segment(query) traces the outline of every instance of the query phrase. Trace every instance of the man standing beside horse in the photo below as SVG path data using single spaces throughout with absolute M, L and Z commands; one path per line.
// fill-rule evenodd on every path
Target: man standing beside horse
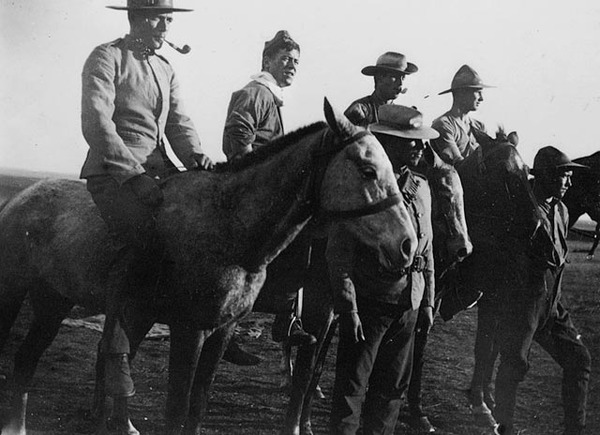
M 273 38 L 265 43 L 262 55 L 262 65 L 261 72 L 251 77 L 251 81 L 241 89 L 232 94 L 228 109 L 223 135 L 223 151 L 229 161 L 239 158 L 263 146 L 284 134 L 283 121 L 281 111 L 283 104 L 283 89 L 292 85 L 299 62 L 300 54 L 300 47 L 285 30 L 279 30 Z M 272 329 L 272 335 L 275 341 L 280 342 L 286 340 L 292 345 L 310 344 L 316 342 L 315 337 L 304 332 L 299 318 L 294 315 L 293 307 L 297 294 L 287 295 L 286 300 L 282 302 L 284 309 L 277 313 Z M 234 335 L 224 356 L 225 360 L 242 365 L 255 365 L 261 360 L 239 347 L 239 339 Z M 294 244 L 301 243 L 297 239 Z M 281 255 L 286 256 L 286 250 Z
M 378 253 L 348 237 L 342 224 L 334 224 L 329 233 L 327 255 L 334 298 L 334 309 L 340 318 L 340 338 L 338 349 L 330 426 L 332 434 L 354 434 L 358 431 L 362 414 L 363 434 L 392 434 L 396 424 L 404 392 L 408 386 L 413 360 L 413 339 L 419 308 L 424 311 L 423 328 L 430 329 L 433 323 L 434 287 L 434 274 L 431 211 L 431 192 L 426 179 L 408 168 L 414 161 L 415 151 L 423 147 L 422 141 L 439 136 L 435 130 L 422 126 L 422 115 L 412 108 L 395 105 L 382 105 L 378 110 L 378 122 L 371 125 L 370 129 L 376 136 L 386 151 L 398 176 L 398 182 L 418 238 L 418 246 L 413 264 L 407 269 L 384 263 Z
M 532 341 L 537 341 L 563 369 L 562 394 L 564 413 L 565 435 L 580 435 L 585 432 L 587 392 L 591 368 L 591 357 L 572 321 L 561 297 L 561 285 L 568 252 L 567 237 L 569 218 L 567 208 L 561 200 L 571 185 L 572 172 L 585 167 L 570 160 L 564 153 L 553 147 L 548 146 L 539 150 L 535 157 L 532 172 L 534 176 L 533 187 L 543 225 L 537 232 L 532 242 L 531 261 L 528 280 L 524 288 L 515 288 L 500 295 L 500 319 L 496 340 L 499 348 L 500 360 L 496 381 L 496 405 L 494 413 L 498 426 L 495 433 L 502 435 L 518 434 L 514 426 L 514 416 L 517 389 L 529 367 L 528 358 Z
M 370 124 L 378 122 L 378 110 L 380 106 L 387 104 L 392 104 L 401 93 L 405 93 L 407 89 L 403 87 L 406 76 L 418 71 L 418 67 L 414 64 L 407 61 L 405 55 L 395 52 L 390 51 L 383 54 L 378 58 L 375 65 L 371 65 L 363 68 L 361 72 L 365 75 L 374 77 L 374 92 L 370 95 L 361 98 L 353 102 L 346 110 L 344 114 L 353 124 L 366 127 Z
M 82 76 L 82 132 L 90 148 L 80 176 L 87 180 L 87 187 L 116 244 L 117 258 L 108 281 L 109 289 L 106 304 L 106 320 L 101 347 L 105 359 L 106 389 L 108 394 L 121 398 L 133 395 L 135 390 L 130 375 L 128 356 L 130 352 L 129 340 L 123 322 L 126 297 L 143 295 L 155 285 L 162 258 L 160 243 L 154 235 L 154 214 L 163 199 L 158 180 L 172 171 L 177 171 L 165 152 L 165 138 L 169 142 L 176 155 L 187 169 L 210 169 L 213 163 L 204 153 L 192 121 L 184 112 L 178 80 L 169 62 L 155 51 L 162 47 L 175 13 L 190 10 L 173 7 L 172 0 L 128 0 L 126 7 L 109 7 L 114 9 L 127 10 L 131 32 L 123 37 L 95 48 L 84 65 Z

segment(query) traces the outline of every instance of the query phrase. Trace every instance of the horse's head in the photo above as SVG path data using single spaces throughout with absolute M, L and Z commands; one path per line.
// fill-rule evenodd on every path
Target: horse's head
M 498 241 L 506 241 L 508 236 L 511 240 L 526 240 L 532 236 L 540 224 L 540 218 L 535 199 L 528 178 L 528 169 L 509 137 L 500 132 L 495 139 L 480 131 L 473 131 L 480 145 L 478 149 L 457 166 L 465 193 L 465 207 L 470 233 L 474 240 L 491 242 Z
M 582 214 L 587 213 L 591 219 L 598 223 L 600 222 L 600 151 L 588 156 L 572 160 L 576 163 L 582 164 L 589 167 L 589 169 L 578 171 L 574 171 L 572 177 L 572 187 L 568 190 L 563 199 L 569 210 L 570 220 L 572 226 Z
M 328 216 L 344 227 L 363 243 L 377 250 L 380 256 L 381 264 L 392 268 L 406 267 L 411 264 L 417 244 L 416 234 L 401 196 L 391 164 L 383 148 L 373 135 L 366 130 L 355 126 L 341 113 L 333 109 L 325 99 L 325 116 L 331 131 L 323 142 L 323 146 L 319 153 L 335 153 L 324 172 L 320 192 L 321 207 Z
M 436 265 L 436 271 L 443 272 L 446 268 L 470 255 L 473 247 L 468 234 L 464 208 L 464 194 L 460 178 L 455 168 L 451 165 L 444 162 L 430 146 L 426 145 L 421 162 L 418 169 L 426 175 L 430 184 L 432 192 L 432 222 L 434 233 L 434 250 Z

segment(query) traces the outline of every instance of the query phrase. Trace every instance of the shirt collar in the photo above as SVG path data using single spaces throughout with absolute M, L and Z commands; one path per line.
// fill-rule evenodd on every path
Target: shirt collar
M 269 89 L 273 95 L 276 103 L 279 107 L 283 106 L 283 89 L 277 83 L 274 77 L 270 73 L 265 71 L 261 71 L 261 72 L 252 76 L 251 75 L 251 79 L 263 85 Z

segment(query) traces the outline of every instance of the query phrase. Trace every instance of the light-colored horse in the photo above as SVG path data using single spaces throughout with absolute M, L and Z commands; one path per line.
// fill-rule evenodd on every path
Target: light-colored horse
M 308 243 L 306 239 L 312 237 L 311 228 L 305 228 L 300 236 L 269 266 L 267 279 L 253 310 L 276 313 L 277 306 L 272 305 L 277 298 L 273 296 L 284 290 L 294 294 L 300 287 L 304 290 L 303 326 L 317 338 L 317 343 L 299 348 L 296 359 L 296 364 L 292 364 L 292 352 L 289 346 L 284 345 L 281 363 L 282 385 L 290 390 L 290 400 L 282 434 L 289 435 L 297 434 L 312 435 L 311 422 L 312 400 L 321 395 L 318 385 L 329 343 L 336 328 L 333 312 L 332 298 L 325 256 L 326 239 L 317 237 L 313 239 L 309 266 L 307 262 L 305 247 Z M 471 253 L 472 247 L 467 230 L 463 201 L 463 191 L 459 176 L 454 167 L 443 162 L 431 147 L 427 146 L 419 170 L 427 177 L 432 190 L 432 221 L 434 229 L 434 245 L 436 274 L 455 265 Z
M 156 216 L 158 234 L 165 246 L 163 272 L 156 290 L 140 297 L 130 297 L 125 310 L 125 319 L 132 349 L 136 349 L 153 323 L 159 320 L 169 325 L 171 334 L 165 434 L 198 434 L 207 404 L 206 398 L 230 334 L 230 326 L 250 311 L 265 279 L 267 265 L 291 242 L 313 216 L 326 210 L 328 216 L 342 215 L 351 210 L 355 216 L 343 219 L 355 237 L 378 250 L 383 265 L 409 265 L 414 255 L 416 236 L 398 189 L 391 165 L 382 147 L 369 132 L 355 127 L 325 101 L 325 114 L 329 127 L 321 123 L 302 129 L 235 163 L 222 165 L 216 172 L 186 172 L 167 179 L 163 186 L 165 199 Z M 25 435 L 25 420 L 28 391 L 38 360 L 57 334 L 62 320 L 74 305 L 102 307 L 112 273 L 111 268 L 115 253 L 106 227 L 82 182 L 63 180 L 49 180 L 35 184 L 7 203 L 0 212 L 0 347 L 4 344 L 24 298 L 28 293 L 33 306 L 34 318 L 27 336 L 16 354 L 11 416 L 2 433 Z M 122 414 L 126 431 L 136 433 L 126 414 Z

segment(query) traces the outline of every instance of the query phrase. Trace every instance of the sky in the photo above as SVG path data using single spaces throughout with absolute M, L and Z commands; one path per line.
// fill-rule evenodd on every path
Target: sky
M 168 38 L 177 45 L 190 44 L 192 51 L 184 56 L 166 46 L 160 51 L 173 65 L 183 88 L 185 105 L 198 131 L 205 150 L 214 160 L 223 160 L 221 137 L 230 94 L 245 85 L 251 75 L 259 71 L 263 44 L 283 28 L 301 45 L 301 59 L 294 85 L 286 89 L 283 117 L 287 132 L 323 119 L 323 97 L 342 111 L 354 100 L 373 92 L 373 81 L 359 72 L 364 66 L 372 65 L 385 50 L 401 52 L 420 69 L 405 81 L 408 91 L 395 102 L 418 107 L 428 123 L 451 107 L 451 95 L 437 95 L 449 87 L 454 74 L 463 63 L 472 66 L 488 84 L 497 86 L 484 92 L 484 103 L 472 116 L 483 121 L 492 134 L 500 123 L 508 131 L 516 130 L 520 137 L 519 151 L 529 165 L 538 149 L 549 144 L 558 147 L 573 158 L 591 154 L 598 150 L 596 129 L 600 122 L 600 3 L 596 0 L 326 0 L 175 0 L 175 6 L 193 8 L 194 12 L 176 13 Z M 107 9 L 108 5 L 124 6 L 127 0 L 0 0 L 0 167 L 78 174 L 88 149 L 80 130 L 81 69 L 85 60 L 94 47 L 122 36 L 129 31 L 126 12 Z

